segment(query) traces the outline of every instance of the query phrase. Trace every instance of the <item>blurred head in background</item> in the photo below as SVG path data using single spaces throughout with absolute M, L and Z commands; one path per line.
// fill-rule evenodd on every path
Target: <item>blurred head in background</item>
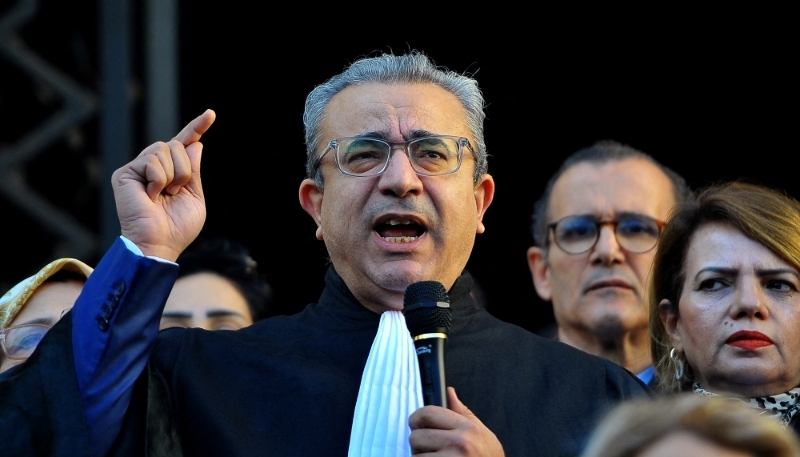
M 658 400 L 636 400 L 621 404 L 609 414 L 595 431 L 582 457 L 651 457 L 684 456 L 746 457 L 795 457 L 800 455 L 800 443 L 795 435 L 782 427 L 778 421 L 763 415 L 740 400 L 728 398 L 685 394 Z
M 65 258 L 51 262 L 34 275 L 17 284 L 0 299 L 0 347 L 0 373 L 27 360 L 47 332 L 61 317 L 65 312 L 71 309 L 82 290 L 84 283 L 93 270 L 80 260 Z
M 215 238 L 196 242 L 177 259 L 180 269 L 179 276 L 167 301 L 161 322 L 161 329 L 173 327 L 196 327 L 211 330 L 238 330 L 273 314 L 271 307 L 272 295 L 271 289 L 256 271 L 257 264 L 250 256 L 246 248 L 240 244 L 224 238 Z

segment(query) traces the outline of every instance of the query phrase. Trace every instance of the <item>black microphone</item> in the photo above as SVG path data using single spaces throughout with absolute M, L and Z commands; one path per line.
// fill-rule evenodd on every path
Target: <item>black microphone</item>
M 435 281 L 423 281 L 409 285 L 405 291 L 403 313 L 410 333 L 414 341 L 418 357 L 423 394 L 424 405 L 433 405 L 447 408 L 444 349 L 452 318 L 448 295 L 443 285 Z

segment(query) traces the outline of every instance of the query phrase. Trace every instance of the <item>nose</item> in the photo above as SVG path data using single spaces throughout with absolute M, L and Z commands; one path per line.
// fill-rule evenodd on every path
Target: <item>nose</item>
M 599 229 L 598 239 L 594 246 L 590 252 L 590 260 L 593 264 L 607 266 L 623 263 L 625 259 L 623 251 L 619 244 L 615 234 L 613 225 L 602 225 Z
M 379 177 L 379 188 L 382 194 L 393 195 L 399 197 L 404 197 L 408 195 L 419 195 L 422 191 L 422 183 L 414 169 L 405 150 L 401 147 L 395 147 L 392 151 L 389 162 L 385 171 Z
M 744 278 L 739 282 L 731 309 L 731 317 L 735 319 L 748 318 L 765 319 L 769 316 L 769 311 L 766 298 L 760 282 L 757 278 Z

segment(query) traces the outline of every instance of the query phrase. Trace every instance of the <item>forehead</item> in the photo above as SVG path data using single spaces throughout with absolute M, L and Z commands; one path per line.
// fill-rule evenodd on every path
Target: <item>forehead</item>
M 64 310 L 72 307 L 80 294 L 82 290 L 83 284 L 76 281 L 69 281 L 67 282 L 46 282 L 37 288 L 33 295 L 30 297 L 14 320 L 12 325 L 19 325 L 33 320 L 44 319 L 49 320 L 53 323 L 58 320 Z
M 472 141 L 466 121 L 466 112 L 459 100 L 453 94 L 434 84 L 391 84 L 369 83 L 349 86 L 334 96 L 325 109 L 321 124 L 322 144 L 336 138 L 362 135 L 369 132 L 381 132 L 391 141 L 402 141 L 408 139 L 412 132 L 423 130 L 431 133 L 466 137 Z
M 248 317 L 249 312 L 245 298 L 231 281 L 217 274 L 208 272 L 201 272 L 182 277 L 176 281 L 165 307 L 166 311 L 194 312 L 205 313 L 209 311 L 234 311 Z
M 691 237 L 686 257 L 686 267 L 689 273 L 710 266 L 725 268 L 745 269 L 758 268 L 768 269 L 773 268 L 793 268 L 792 266 L 759 242 L 748 237 L 736 228 L 726 224 L 711 223 L 704 225 L 697 229 Z
M 675 202 L 672 184 L 668 177 L 656 166 L 647 160 L 635 158 L 604 163 L 582 162 L 570 168 L 559 177 L 554 186 L 549 206 L 550 220 L 556 220 L 570 215 L 591 214 L 600 217 L 612 217 L 620 213 L 629 212 L 639 213 L 664 221 Z

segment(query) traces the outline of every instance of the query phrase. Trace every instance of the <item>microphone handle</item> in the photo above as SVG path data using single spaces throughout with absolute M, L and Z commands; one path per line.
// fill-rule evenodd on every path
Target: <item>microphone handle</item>
M 419 363 L 423 401 L 424 405 L 433 405 L 448 408 L 446 393 L 445 366 L 444 350 L 447 337 L 443 334 L 433 334 L 438 336 L 419 338 L 414 340 Z M 421 336 L 427 336 L 432 334 L 420 335 Z

